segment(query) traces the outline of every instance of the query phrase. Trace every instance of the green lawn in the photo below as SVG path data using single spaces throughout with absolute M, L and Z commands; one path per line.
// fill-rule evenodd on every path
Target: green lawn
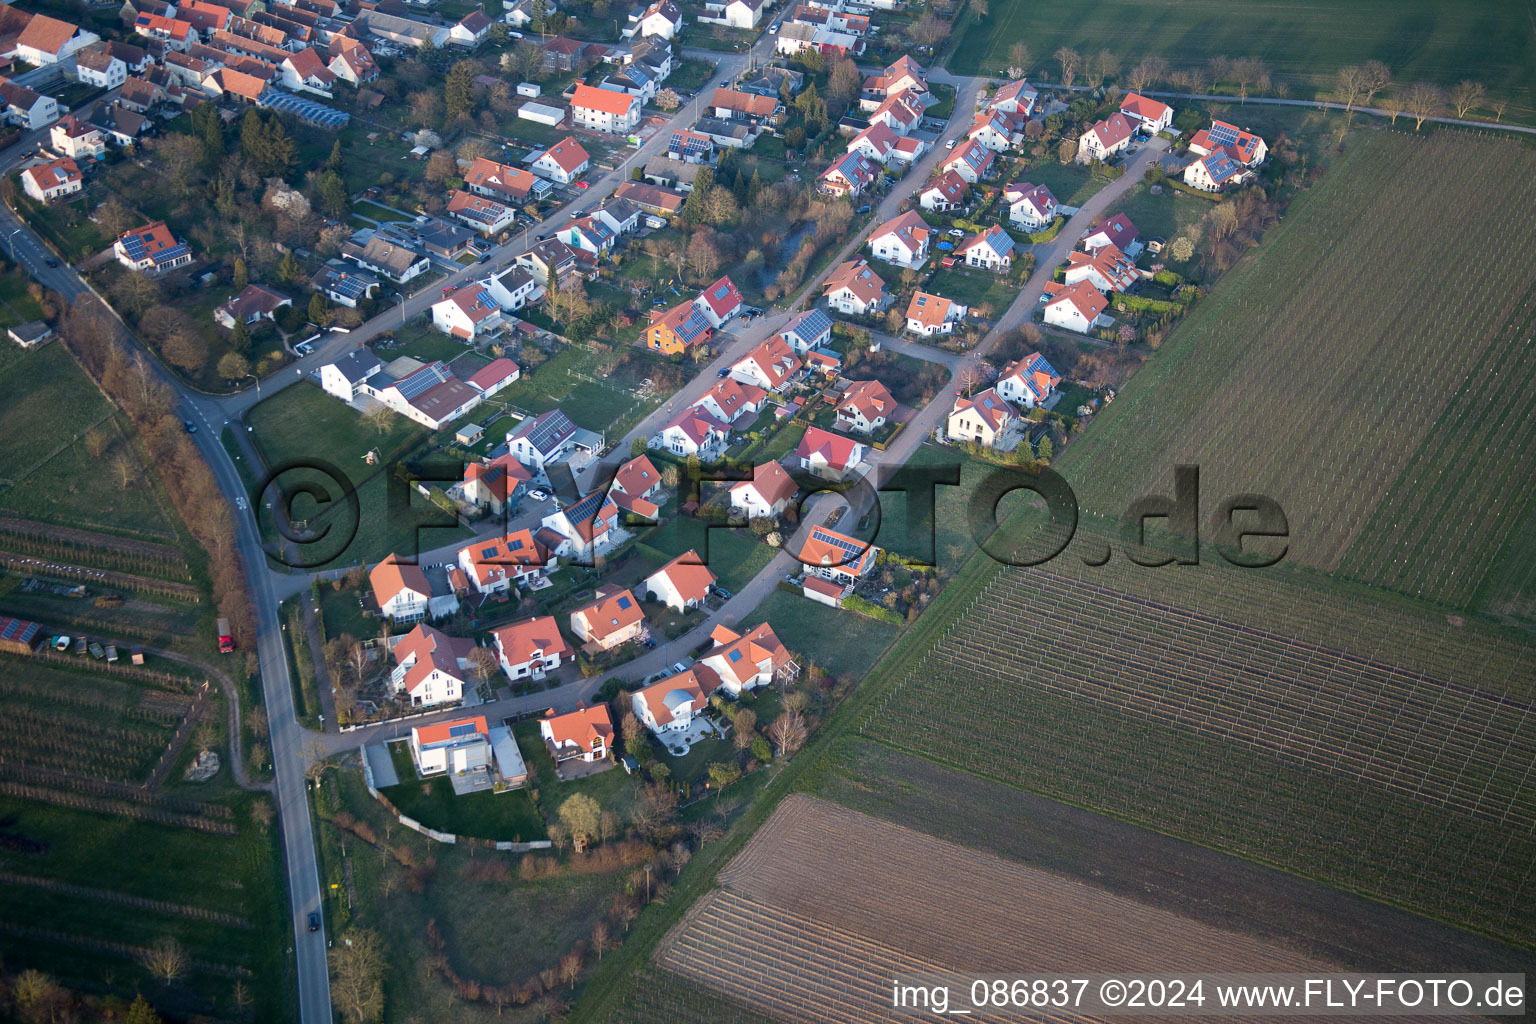
M 682 93 L 695 93 L 712 78 L 716 70 L 711 62 L 695 58 L 688 58 L 677 65 L 667 79 L 666 86 Z
M 992 316 L 998 316 L 1009 307 L 1018 294 L 1020 287 L 1009 274 L 997 274 L 983 269 L 958 266 L 948 270 L 940 269 L 923 285 L 923 290 L 929 291 L 965 305 L 972 310 L 978 310 L 984 306 L 989 307 Z
M 1071 11 L 1069 16 L 1041 0 L 1015 0 L 993 5 L 989 15 L 972 24 L 957 47 L 949 68 L 962 74 L 1002 74 L 1011 44 L 1024 39 L 1034 55 L 1030 78 L 1058 82 L 1061 70 L 1049 57 L 1061 46 L 1073 47 L 1086 56 L 1108 47 L 1128 66 L 1143 55 L 1161 55 L 1175 68 L 1204 68 L 1211 57 L 1259 57 L 1267 63 L 1275 79 L 1290 86 L 1290 95 L 1303 97 L 1331 89 L 1338 68 L 1376 58 L 1387 63 L 1398 83 L 1429 81 L 1447 88 L 1466 78 L 1483 83 L 1491 94 L 1511 99 L 1504 118 L 1529 124 L 1536 120 L 1536 43 L 1526 6 L 1504 0 L 1485 0 L 1451 9 L 1436 0 L 1372 0 L 1346 5 L 1320 0 L 1278 6 L 1253 0 L 1178 0 L 1153 6 L 1130 0 L 1108 0 Z
M 449 362 L 473 350 L 471 346 L 438 330 L 428 318 L 422 318 L 394 330 L 397 346 L 388 355 L 393 356 L 404 355 L 425 362 L 438 360 Z
M 13 273 L 0 276 L 0 331 L 28 322 L 43 318 L 43 309 L 27 290 L 28 279 L 25 275 Z M 10 341 L 5 339 L 6 347 L 10 348 Z
M 367 639 L 377 634 L 379 627 L 379 620 L 364 617 L 360 605 L 358 591 L 343 588 L 335 589 L 328 583 L 321 583 L 319 590 L 320 598 L 319 607 L 324 635 L 327 641 L 349 633 L 357 640 Z
M 409 450 L 426 435 L 425 429 L 398 415 L 391 420 L 389 429 L 382 434 L 358 412 L 307 380 L 290 386 L 254 406 L 247 415 L 247 422 L 254 428 L 253 437 L 270 469 L 299 460 L 321 457 L 342 469 L 357 484 L 375 470 L 363 462 L 366 452 L 377 449 L 384 464 Z
M 530 771 L 530 784 L 536 790 L 547 821 L 552 824 L 557 818 L 559 807 L 565 800 L 578 793 L 591 797 L 603 810 L 614 812 L 624 823 L 629 820 L 638 781 L 617 765 L 601 773 L 570 781 L 561 781 L 556 774 L 555 763 L 548 753 L 540 734 L 539 722 L 529 719 L 514 726 L 514 734 Z
M 1047 158 L 1032 163 L 1018 172 L 1015 179 L 1046 185 L 1056 197 L 1059 203 L 1070 206 L 1079 206 L 1107 184 L 1106 179 L 1094 177 L 1087 167 L 1075 163 L 1063 164 L 1053 159 Z
M 1171 188 L 1164 188 L 1161 195 L 1152 194 L 1148 185 L 1144 183 L 1135 186 L 1107 212 L 1109 216 L 1124 212 L 1137 227 L 1142 239 L 1161 238 L 1170 242 L 1185 228 L 1199 221 L 1213 207 L 1211 202 Z M 1166 252 L 1158 259 L 1169 263 L 1170 257 Z
M 528 841 L 545 838 L 546 826 L 526 789 L 499 793 L 488 791 L 460 796 L 455 795 L 451 780 L 443 774 L 426 780 L 418 779 L 404 742 L 396 742 L 390 748 L 401 783 L 381 790 L 400 812 L 437 831 L 500 841 Z M 525 758 L 535 752 L 524 750 Z
M 776 552 L 746 529 L 711 528 L 705 532 L 702 521 L 676 515 L 666 517 L 650 534 L 640 536 L 643 542 L 671 556 L 679 555 L 691 548 L 698 550 L 704 561 L 716 575 L 720 586 L 733 592 L 741 588 L 769 563 Z
M 743 620 L 742 628 L 749 628 L 766 621 L 798 657 L 803 668 L 814 663 L 834 676 L 862 677 L 901 631 L 900 627 L 848 611 L 832 608 L 786 591 L 775 590 Z

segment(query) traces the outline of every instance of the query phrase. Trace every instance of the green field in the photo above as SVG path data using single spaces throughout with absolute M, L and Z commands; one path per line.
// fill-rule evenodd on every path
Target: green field
M 366 452 L 376 449 L 384 463 L 407 452 L 427 434 L 424 428 L 396 414 L 382 434 L 357 411 L 307 381 L 289 387 L 255 405 L 247 416 L 254 438 L 270 469 L 317 456 L 329 460 L 348 474 L 356 485 L 375 471 L 362 461 Z
M 1388 64 L 1398 82 L 1428 81 L 1447 88 L 1466 78 L 1482 82 L 1492 97 L 1508 97 L 1505 121 L 1536 122 L 1536 50 L 1528 6 L 1506 0 L 1488 0 L 1454 7 L 1430 0 L 1380 0 L 1344 5 L 1318 0 L 1282 6 L 1250 0 L 1183 0 L 1155 5 L 1116 0 L 1063 10 L 1036 0 L 1012 0 L 992 6 L 989 16 L 973 22 L 956 48 L 950 69 L 961 74 L 1002 74 L 1013 42 L 1025 40 L 1033 56 L 1030 78 L 1058 82 L 1061 70 L 1049 57 L 1061 46 L 1073 47 L 1088 57 L 1107 47 L 1127 66 L 1150 54 L 1166 58 L 1174 69 L 1203 67 L 1212 56 L 1264 59 L 1276 80 L 1288 83 L 1292 97 L 1330 90 L 1338 68 L 1376 58 Z

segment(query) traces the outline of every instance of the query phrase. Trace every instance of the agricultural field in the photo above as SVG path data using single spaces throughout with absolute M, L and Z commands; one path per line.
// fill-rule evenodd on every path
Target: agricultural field
M 1208 0 L 1180 0 L 1155 6 L 1120 0 L 1064 11 L 1041 0 L 1014 0 L 992 6 L 989 16 L 973 21 L 954 49 L 949 69 L 960 74 L 1003 74 L 1012 44 L 1024 40 L 1032 53 L 1031 79 L 1058 82 L 1061 73 L 1049 56 L 1064 45 L 1090 56 L 1107 47 L 1128 65 L 1148 54 L 1164 57 L 1174 69 L 1204 68 L 1211 57 L 1256 57 L 1265 61 L 1277 81 L 1286 81 L 1294 98 L 1330 91 L 1338 68 L 1376 58 L 1388 64 L 1398 82 L 1428 81 L 1447 88 L 1466 78 L 1482 82 L 1492 98 L 1508 97 L 1504 120 L 1530 124 L 1536 121 L 1536 51 L 1526 6 L 1506 0 L 1487 0 L 1451 10 L 1433 0 L 1377 0 L 1346 6 L 1315 0 L 1280 7 L 1251 0 L 1227 3 Z
M 1029 936 L 1028 970 L 1044 973 L 1112 971 L 1153 972 L 1196 962 L 1209 970 L 1321 970 L 1326 965 L 1272 942 L 1218 929 L 1130 901 L 1041 870 L 982 853 L 798 794 L 784 800 L 765 825 L 717 876 L 718 884 L 665 939 L 657 951 L 658 964 L 784 1021 L 901 1021 L 912 1015 L 890 1007 L 890 979 L 929 971 L 1014 972 L 1020 970 L 1018 936 Z M 1018 1019 L 978 1009 L 975 1020 Z M 848 857 L 849 850 L 879 850 L 879 858 Z M 729 940 L 743 933 L 756 936 L 750 945 Z
M 1488 601 L 1515 615 L 1533 606 L 1528 579 L 1507 567 L 1512 556 L 1531 550 L 1536 479 L 1509 469 L 1536 460 L 1530 384 L 1536 365 L 1529 340 L 1536 325 L 1536 267 L 1521 250 L 1536 221 L 1536 153 L 1508 141 L 1446 133 L 1425 137 L 1377 131 L 1354 136 L 1318 186 L 1295 202 L 1285 221 L 1189 317 L 1145 371 L 1098 419 L 1090 442 L 1073 446 L 1056 465 L 1074 485 L 1086 514 L 1116 516 L 1139 495 L 1169 492 L 1175 463 L 1198 465 L 1209 508 L 1226 495 L 1259 492 L 1282 506 L 1290 523 L 1289 559 L 1464 610 Z M 1467 507 L 1493 510 L 1493 518 L 1467 516 Z M 1442 472 L 1446 461 L 1457 466 L 1451 481 Z
M 977 774 L 1296 872 L 1514 941 L 1532 925 L 1526 867 L 1535 855 L 1536 792 L 1525 772 L 1536 753 L 1536 728 L 1529 719 L 1532 667 L 1530 651 L 1487 630 L 1405 615 L 1395 620 L 1384 607 L 1348 604 L 1342 594 L 1294 586 L 1283 578 L 1205 564 L 1182 573 L 1198 587 L 1117 558 L 1097 570 L 1067 557 L 1043 569 L 997 571 L 945 638 L 899 673 L 895 687 L 861 725 L 863 734 Z M 914 732 L 911 721 L 937 705 L 950 709 Z M 1437 647 L 1439 658 L 1415 658 L 1423 647 Z M 969 700 L 956 708 L 952 695 L 963 686 Z M 1030 743 L 1018 742 L 1026 722 Z

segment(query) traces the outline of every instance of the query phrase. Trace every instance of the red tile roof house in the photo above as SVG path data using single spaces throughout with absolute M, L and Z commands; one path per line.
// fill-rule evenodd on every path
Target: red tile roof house
M 491 397 L 521 378 L 521 370 L 516 362 L 506 357 L 498 357 L 471 375 L 466 382 L 485 398 Z
M 590 155 L 573 137 L 567 137 L 537 156 L 530 165 L 532 172 L 559 183 L 567 184 L 575 180 L 590 167 Z
M 512 680 L 529 679 L 542 680 L 547 672 L 558 669 L 565 659 L 572 657 L 572 651 L 560 632 L 555 619 L 550 616 L 542 616 L 498 628 L 492 634 L 503 672 Z
M 629 589 L 609 584 L 597 588 L 593 603 L 571 612 L 570 623 L 572 632 L 587 644 L 587 648 L 594 651 L 605 651 L 642 638 L 646 631 L 646 622 L 639 602 Z
M 824 283 L 824 294 L 830 307 L 848 315 L 865 315 L 876 312 L 891 302 L 893 297 L 887 290 L 884 282 L 869 266 L 864 259 L 843 262 L 829 275 Z
M 699 308 L 714 329 L 718 329 L 740 311 L 744 303 L 741 293 L 729 276 L 723 276 L 701 292 L 695 301 Z
M 1125 291 L 1141 279 L 1141 273 L 1132 261 L 1114 245 L 1105 245 L 1090 253 L 1075 251 L 1069 253 L 1064 279 L 1065 284 L 1072 285 L 1082 281 L 1087 281 L 1100 291 L 1105 293 Z
M 736 428 L 749 426 L 757 417 L 766 401 L 766 390 L 752 384 L 743 384 L 728 376 L 718 382 L 694 403 L 693 407 L 702 407 L 717 419 Z
M 707 706 L 707 697 L 714 687 L 714 672 L 700 671 L 695 667 L 673 675 L 634 693 L 631 698 L 631 705 L 636 718 L 654 734 L 661 736 L 670 733 L 687 731 L 697 716 L 701 715 Z
M 801 369 L 803 364 L 782 336 L 776 334 L 764 340 L 730 368 L 730 376 L 739 383 L 754 386 L 767 391 L 779 392 Z
M 1029 408 L 1044 403 L 1061 382 L 1061 376 L 1040 353 L 1030 353 L 1004 368 L 994 388 L 1007 402 Z
M 972 442 L 989 447 L 1009 450 L 1016 445 L 1021 421 L 1017 411 L 990 388 L 969 397 L 958 396 L 946 422 L 946 434 L 955 441 Z
M 806 576 L 814 575 L 847 585 L 853 583 L 873 570 L 878 560 L 879 548 L 867 542 L 839 533 L 824 526 L 813 526 L 796 556 L 805 568 Z
M 771 682 L 779 674 L 799 671 L 790 653 L 766 622 L 743 634 L 739 634 L 723 625 L 717 625 L 711 635 L 715 645 L 700 657 L 695 669 L 713 672 L 718 681 L 715 688 L 734 698 Z
M 423 777 L 452 772 L 457 775 L 489 768 L 493 758 L 488 723 L 483 715 L 458 720 L 439 722 L 412 728 L 409 740 L 409 748 L 418 772 Z
M 33 14 L 17 39 L 14 52 L 16 57 L 32 65 L 67 64 L 72 55 L 83 48 L 100 41 L 100 37 L 71 23 L 42 14 Z
M 825 479 L 840 481 L 848 477 L 865 460 L 866 446 L 852 439 L 835 434 L 812 425 L 807 430 L 798 447 L 785 462 Z
M 1045 297 L 1043 319 L 1045 323 L 1085 334 L 1091 330 L 1096 320 L 1108 306 L 1108 300 L 1087 279 L 1061 288 L 1053 294 Z
M 631 498 L 653 499 L 662 489 L 663 483 L 660 473 L 648 457 L 641 455 L 627 461 L 619 467 L 610 486 L 610 494 L 617 492 Z
M 878 380 L 860 380 L 851 383 L 840 398 L 836 410 L 836 422 L 838 426 L 859 433 L 868 434 L 884 425 L 895 411 L 896 403 L 888 389 Z
M 681 613 L 701 606 L 718 577 L 704 564 L 695 550 L 689 550 L 666 564 L 642 582 L 640 591 L 650 599 Z
M 500 306 L 488 290 L 476 282 L 460 289 L 432 306 L 433 323 L 441 332 L 467 341 L 500 328 L 505 324 Z
M 1004 190 L 1004 200 L 1008 204 L 1010 223 L 1028 232 L 1041 232 L 1050 227 L 1056 218 L 1057 200 L 1046 186 L 1022 182 L 1006 186 Z
M 717 419 L 703 408 L 689 407 L 676 414 L 649 442 L 650 447 L 661 449 L 679 456 L 698 455 L 703 462 L 715 462 L 723 453 L 729 439 L 730 427 Z
M 989 270 L 995 273 L 1005 273 L 1011 269 L 1015 244 L 1014 240 L 1002 226 L 992 225 L 984 231 L 966 238 L 956 251 L 966 265 Z
M 1135 124 L 1123 114 L 1116 113 L 1092 126 L 1080 136 L 1077 160 L 1081 163 L 1088 163 L 1094 160 L 1104 161 L 1128 148 L 1136 130 Z
M 515 498 L 520 490 L 531 480 L 533 474 L 509 453 L 483 464 L 469 463 L 465 468 L 465 475 L 460 487 L 463 500 L 497 515 L 502 512 L 510 498 Z
M 729 490 L 732 515 L 750 519 L 780 516 L 793 499 L 799 486 L 778 462 L 769 461 L 755 466 L 752 479 L 734 483 Z
M 604 761 L 610 756 L 614 730 L 607 705 L 601 703 L 589 708 L 580 707 L 575 711 L 559 715 L 550 712 L 540 720 L 540 734 L 552 759 L 558 764 L 575 759 L 587 762 Z
M 924 209 L 933 212 L 947 212 L 962 208 L 966 202 L 969 186 L 965 179 L 953 171 L 945 171 L 936 178 L 929 181 L 919 196 L 919 205 Z
M 371 570 L 369 577 L 373 594 L 383 616 L 398 622 L 414 622 L 425 618 L 439 619 L 458 610 L 458 597 L 446 584 L 446 578 L 437 585 L 433 584 L 419 565 L 403 561 L 398 555 L 391 554 Z
M 465 16 L 449 30 L 448 43 L 474 48 L 487 38 L 494 23 L 483 11 L 475 10 Z
M 80 192 L 83 187 L 83 176 L 78 167 L 72 159 L 65 158 L 29 168 L 22 173 L 23 188 L 26 194 L 37 201 L 47 203 L 64 196 Z
M 1168 105 L 1133 92 L 1123 95 L 1119 109 L 1121 113 L 1140 123 L 1143 131 L 1152 134 L 1165 130 L 1171 126 L 1173 111 Z
M 543 575 L 558 563 L 553 556 L 535 539 L 530 530 L 525 528 L 502 537 L 475 541 L 458 551 L 457 561 L 476 591 L 484 596 L 508 593 L 516 586 L 526 584 Z M 509 474 L 504 479 L 513 479 Z
M 480 157 L 475 159 L 465 176 L 465 184 L 470 192 L 505 203 L 525 203 L 538 183 L 537 177 L 529 171 Z
M 639 97 L 577 83 L 571 105 L 573 120 L 579 126 L 592 130 L 623 134 L 631 132 L 638 127 L 641 115 L 641 102 Z
M 114 253 L 118 261 L 132 270 L 154 274 L 164 273 L 190 264 L 194 258 L 190 248 L 177 241 L 163 221 L 157 221 L 141 228 L 126 232 L 114 243 Z
M 590 566 L 629 535 L 618 525 L 618 507 L 605 490 L 596 490 L 576 501 L 568 503 L 558 498 L 556 510 L 542 518 L 542 526 L 559 539 L 551 544 L 553 553 Z
M 917 290 L 910 301 L 906 316 L 906 330 L 925 337 L 931 337 L 936 334 L 951 334 L 955 326 L 965 315 L 967 307 L 955 303 L 944 297 Z
M 250 284 L 243 291 L 215 309 L 213 314 L 216 321 L 227 329 L 233 329 L 237 321 L 249 325 L 264 319 L 272 320 L 277 309 L 292 305 L 292 299 L 258 284 Z
M 874 256 L 898 266 L 913 268 L 921 266 L 927 256 L 932 230 L 917 212 L 910 210 L 876 228 L 871 235 L 868 243 Z
M 1134 260 L 1144 248 L 1139 241 L 1139 231 L 1128 217 L 1122 213 L 1108 219 L 1091 227 L 1081 240 L 1080 247 L 1086 251 L 1092 252 L 1106 245 L 1113 245 Z
M 406 697 L 412 707 L 425 707 L 462 700 L 464 688 L 474 670 L 469 658 L 475 648 L 474 642 L 466 638 L 451 637 L 426 624 L 419 624 L 407 635 L 392 642 L 391 652 L 397 664 L 391 675 L 391 685 L 395 695 Z
M 488 236 L 493 236 L 511 227 L 516 219 L 515 211 L 510 207 L 489 197 L 455 189 L 450 192 L 445 212 L 479 233 Z

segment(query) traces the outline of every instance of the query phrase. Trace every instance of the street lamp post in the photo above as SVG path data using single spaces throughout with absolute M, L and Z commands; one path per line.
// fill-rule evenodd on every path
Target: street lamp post
M 19 260 L 14 243 L 15 236 L 23 231 L 25 227 L 19 227 L 11 232 L 7 237 L 7 246 L 9 249 L 13 260 Z
M 251 372 L 247 376 L 251 377 L 255 382 L 258 401 L 259 403 L 261 394 L 260 389 L 260 377 L 255 372 Z
M 403 326 L 406 322 L 405 301 L 405 295 L 397 293 L 397 299 L 400 305 L 401 317 L 401 323 Z

